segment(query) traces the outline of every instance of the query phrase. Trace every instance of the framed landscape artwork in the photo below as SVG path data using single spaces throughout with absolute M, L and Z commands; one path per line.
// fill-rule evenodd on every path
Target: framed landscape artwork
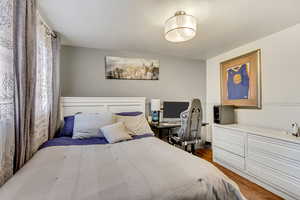
M 136 58 L 128 58 L 116 57 L 106 56 L 105 61 L 105 73 L 106 79 L 113 79 L 134 80 L 158 80 L 159 78 L 159 61 L 157 60 L 146 59 Z
M 260 54 L 260 50 L 256 50 L 246 54 L 223 62 L 220 64 L 221 80 L 221 101 L 222 105 L 232 105 L 238 107 L 244 107 L 261 108 L 261 71 Z

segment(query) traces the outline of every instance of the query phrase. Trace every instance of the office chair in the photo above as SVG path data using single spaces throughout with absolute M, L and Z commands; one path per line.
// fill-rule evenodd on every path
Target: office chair
M 181 123 L 181 127 L 179 130 L 177 134 L 169 136 L 169 142 L 174 145 L 178 145 L 182 147 L 187 151 L 188 150 L 188 146 L 190 146 L 191 153 L 195 154 L 195 145 L 198 144 L 202 145 L 204 144 L 206 140 L 206 136 L 205 132 L 201 131 L 202 129 L 202 124 L 203 114 L 201 105 L 201 101 L 198 99 L 193 99 L 190 104 L 188 109 L 180 114 Z

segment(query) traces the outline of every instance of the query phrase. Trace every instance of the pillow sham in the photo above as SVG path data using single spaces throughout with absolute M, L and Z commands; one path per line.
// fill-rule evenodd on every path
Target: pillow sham
M 131 135 L 141 135 L 146 133 L 150 133 L 153 134 L 153 132 L 150 127 L 143 113 L 140 114 L 135 116 L 126 116 L 116 115 L 116 121 L 119 122 L 124 122 L 125 127 L 129 130 Z
M 68 116 L 64 117 L 64 121 L 62 127 L 59 132 L 57 136 L 58 137 L 72 137 L 73 133 L 74 121 L 74 115 L 72 116 Z
M 110 143 L 114 143 L 126 140 L 129 140 L 133 138 L 130 136 L 128 131 L 126 127 L 125 127 L 123 122 L 117 122 L 117 123 L 110 125 L 105 126 L 100 129 L 103 134 L 108 142 Z
M 104 111 L 106 112 L 96 113 L 84 113 L 75 115 L 74 124 L 73 134 L 72 138 L 75 139 L 79 139 L 97 137 L 104 137 L 100 130 L 101 127 L 115 123 L 115 120 L 112 113 L 110 112 Z

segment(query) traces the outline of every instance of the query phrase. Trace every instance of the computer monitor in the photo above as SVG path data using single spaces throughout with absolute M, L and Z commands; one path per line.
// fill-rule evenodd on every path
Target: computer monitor
M 179 101 L 178 102 L 174 101 L 164 101 L 163 104 L 163 121 L 178 121 L 180 120 L 180 116 L 181 112 L 182 112 L 188 109 L 189 105 L 189 102 Z

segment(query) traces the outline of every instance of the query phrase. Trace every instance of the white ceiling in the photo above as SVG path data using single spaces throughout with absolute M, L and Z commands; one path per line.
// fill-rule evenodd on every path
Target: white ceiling
M 215 56 L 223 52 L 238 46 L 281 30 L 296 24 L 300 22 L 300 0 L 39 0 L 40 11 L 51 27 L 63 35 L 63 44 L 75 46 L 124 51 L 134 51 L 155 53 L 178 56 L 196 59 L 204 59 Z M 177 10 L 183 10 L 197 18 L 198 22 L 198 29 L 196 37 L 189 41 L 177 44 L 166 41 L 163 34 L 165 20 L 174 14 Z

